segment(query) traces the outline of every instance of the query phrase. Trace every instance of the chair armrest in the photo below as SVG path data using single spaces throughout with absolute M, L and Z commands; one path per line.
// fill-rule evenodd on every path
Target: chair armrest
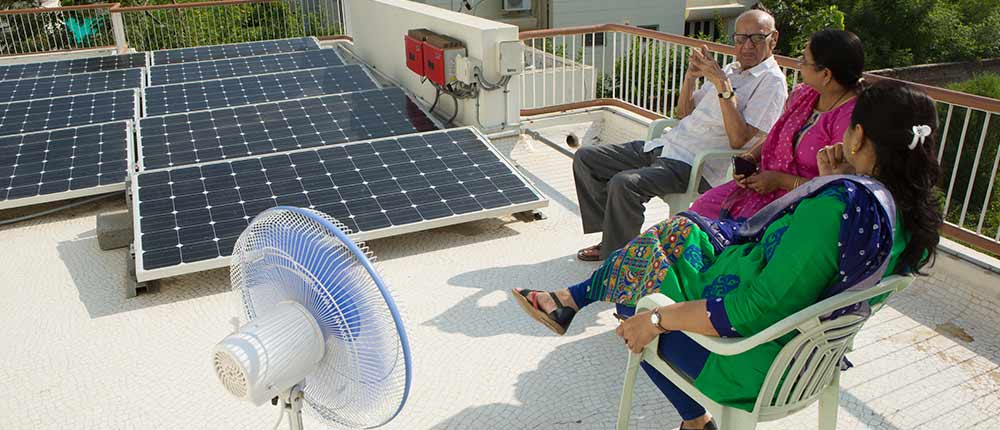
M 652 121 L 649 126 L 646 141 L 653 140 L 660 137 L 667 128 L 671 128 L 675 126 L 679 121 L 673 118 L 665 118 Z
M 741 149 L 725 149 L 721 150 L 716 150 L 701 152 L 695 155 L 688 183 L 687 193 L 692 195 L 697 194 L 705 166 L 705 162 L 721 159 L 729 160 L 734 156 L 742 154 L 745 151 Z
M 723 338 L 688 332 L 684 333 L 711 352 L 721 355 L 737 355 L 783 336 L 794 330 L 805 331 L 820 324 L 819 317 L 846 306 L 866 301 L 888 292 L 894 293 L 904 289 L 915 279 L 910 276 L 895 275 L 885 279 L 874 287 L 861 291 L 850 291 L 841 293 L 814 304 L 793 314 L 750 337 L 740 338 Z M 675 302 L 661 293 L 644 296 L 637 304 L 637 312 L 648 310 L 658 306 L 667 306 Z

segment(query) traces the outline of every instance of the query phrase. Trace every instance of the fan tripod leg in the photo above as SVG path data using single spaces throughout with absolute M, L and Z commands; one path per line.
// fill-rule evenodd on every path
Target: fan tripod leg
M 280 395 L 281 404 L 283 408 L 288 415 L 291 430 L 303 430 L 302 409 L 304 394 L 300 386 L 296 385 Z

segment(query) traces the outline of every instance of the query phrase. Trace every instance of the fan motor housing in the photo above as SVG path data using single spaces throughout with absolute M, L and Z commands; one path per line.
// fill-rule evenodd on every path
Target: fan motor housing
M 213 364 L 218 378 L 230 393 L 239 398 L 261 405 L 304 380 L 307 375 L 314 370 L 324 355 L 325 345 L 321 329 L 315 319 L 304 306 L 291 300 L 278 303 L 264 315 L 252 320 L 217 344 L 213 352 Z

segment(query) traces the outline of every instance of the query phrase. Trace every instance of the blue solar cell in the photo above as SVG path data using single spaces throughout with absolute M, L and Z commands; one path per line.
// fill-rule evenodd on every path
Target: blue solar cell
M 255 56 L 279 53 L 321 49 L 313 37 L 300 38 L 218 45 L 155 51 L 153 53 L 154 64 L 158 65 L 205 61 L 218 59 Z
M 144 118 L 140 122 L 141 169 L 153 169 L 199 163 L 251 155 L 258 155 L 374 138 L 407 134 L 437 129 L 429 117 L 399 88 L 389 88 L 232 108 L 224 108 L 203 112 Z
M 136 117 L 136 106 L 138 95 L 136 90 L 121 90 L 119 91 L 46 99 L 41 99 L 9 103 L 0 103 L 0 135 L 18 134 L 44 130 L 133 119 Z
M 150 85 L 161 85 L 245 76 L 342 65 L 343 61 L 334 49 L 323 49 L 319 50 L 251 57 L 231 58 L 219 60 L 157 66 L 150 67 Z
M 146 66 L 146 55 L 142 53 L 121 55 L 94 57 L 66 60 L 0 66 L 0 81 L 27 79 L 43 77 L 69 75 L 81 73 L 123 69 L 142 68 Z
M 232 244 L 253 217 L 266 209 L 279 205 L 310 207 L 326 212 L 355 231 L 370 232 L 454 216 L 538 201 L 543 199 L 489 148 L 489 144 L 469 129 L 439 131 L 400 138 L 390 138 L 238 160 L 175 168 L 169 171 L 139 172 L 138 179 L 140 242 L 145 270 L 228 256 L 232 251 Z M 462 180 L 436 155 L 424 170 L 406 170 L 411 176 L 394 176 L 395 166 L 419 166 L 418 162 L 406 156 L 420 147 L 434 154 L 454 154 L 456 158 L 474 152 L 491 156 L 487 163 L 465 166 Z
M 0 103 L 6 103 L 19 101 L 112 91 L 133 88 L 140 88 L 142 81 L 142 69 L 130 69 L 78 74 L 63 76 L 46 77 L 0 82 Z
M 128 163 L 129 126 L 125 121 L 113 123 L 52 131 L 0 137 L 0 202 L 4 208 L 37 202 L 58 200 L 61 193 L 94 189 L 93 193 L 81 192 L 74 193 L 73 197 L 108 191 L 104 186 L 124 186 Z

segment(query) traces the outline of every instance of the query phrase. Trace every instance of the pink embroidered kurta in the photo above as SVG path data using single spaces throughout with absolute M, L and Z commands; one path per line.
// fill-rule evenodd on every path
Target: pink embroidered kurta
M 761 170 L 777 171 L 810 179 L 819 175 L 816 154 L 822 148 L 842 141 L 844 132 L 850 125 L 850 118 L 855 105 L 855 98 L 827 112 L 819 113 L 812 126 L 807 123 L 814 114 L 820 93 L 807 86 L 801 84 L 792 93 L 783 113 L 766 138 L 761 154 Z M 717 219 L 722 218 L 741 219 L 750 217 L 762 208 L 787 192 L 781 189 L 765 194 L 759 194 L 749 189 L 740 188 L 733 180 L 708 191 L 695 201 L 690 210 L 710 218 Z

